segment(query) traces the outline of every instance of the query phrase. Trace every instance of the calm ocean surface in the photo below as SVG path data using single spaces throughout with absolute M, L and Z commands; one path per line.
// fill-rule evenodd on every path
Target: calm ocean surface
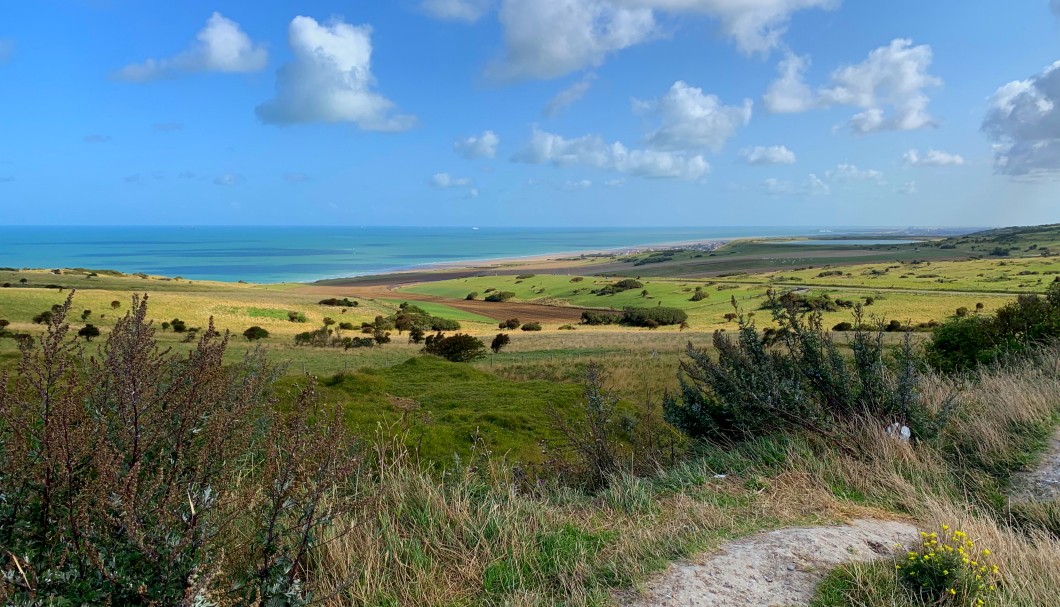
M 523 228 L 253 227 L 50 227 L 0 226 L 0 267 L 108 269 L 196 279 L 269 283 L 364 275 L 439 263 L 640 246 L 747 236 L 806 236 L 822 234 L 819 228 L 736 227 L 716 228 Z M 831 234 L 854 234 L 868 230 L 831 228 Z

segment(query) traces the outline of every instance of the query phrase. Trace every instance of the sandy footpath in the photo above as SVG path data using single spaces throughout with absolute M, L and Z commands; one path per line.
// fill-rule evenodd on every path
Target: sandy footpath
M 808 605 L 813 598 L 816 587 L 829 570 L 846 563 L 871 561 L 889 556 L 897 544 L 908 545 L 919 539 L 918 529 L 910 524 L 882 520 L 857 520 L 846 526 L 786 529 L 761 534 L 726 544 L 716 552 L 703 555 L 692 562 L 672 565 L 668 570 L 645 585 L 639 596 L 626 597 L 621 603 L 626 607 L 791 607 Z

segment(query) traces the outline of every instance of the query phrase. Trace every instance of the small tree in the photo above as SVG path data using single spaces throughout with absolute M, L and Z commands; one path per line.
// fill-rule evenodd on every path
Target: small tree
M 518 318 L 511 318 L 499 324 L 499 328 L 502 329 L 514 330 L 519 328 L 522 323 Z
M 353 323 L 347 322 L 341 322 L 338 326 L 339 330 L 355 330 L 355 325 L 354 327 Z
M 471 300 L 475 300 L 479 297 L 479 293 L 477 292 L 472 292 L 467 295 L 465 299 L 471 301 Z
M 24 285 L 28 283 L 28 279 L 24 278 L 20 278 L 19 281 L 20 284 Z
M 117 300 L 113 300 L 110 304 L 111 308 L 115 310 L 121 307 L 121 303 Z
M 53 314 L 51 311 L 44 311 L 37 315 L 32 318 L 32 322 L 35 324 L 50 324 Z
M 86 309 L 81 313 L 81 317 L 82 321 L 86 320 L 91 316 L 92 312 L 91 310 Z
M 536 332 L 542 330 L 542 325 L 537 322 L 534 321 L 525 323 L 522 327 L 522 330 L 528 332 Z
M 187 331 L 187 326 L 185 322 L 179 319 L 175 318 L 170 321 L 170 325 L 173 332 L 178 333 L 183 333 Z
M 259 326 L 253 326 L 244 331 L 243 336 L 249 341 L 255 341 L 269 337 L 269 332 L 265 329 Z
M 492 351 L 496 354 L 500 353 L 506 346 L 510 344 L 511 340 L 509 335 L 504 333 L 499 333 L 493 340 L 490 347 Z
M 416 344 L 420 344 L 424 342 L 425 333 L 423 329 L 419 327 L 412 327 L 409 331 L 409 343 Z
M 10 324 L 9 320 L 4 319 L 0 319 L 0 331 L 2 331 L 7 328 Z
M 969 309 L 963 306 L 959 307 L 955 310 L 955 316 L 962 318 L 969 316 Z
M 337 323 L 336 322 L 333 318 L 329 317 L 324 317 L 323 320 L 323 324 L 325 327 L 329 327 L 334 325 Z
M 163 331 L 164 332 L 169 330 L 171 326 L 169 322 L 165 321 L 161 323 L 161 327 Z
M 91 341 L 92 338 L 100 336 L 101 332 L 98 328 L 91 324 L 88 324 L 82 328 L 78 332 L 78 336 L 85 338 L 86 341 Z
M 373 334 L 373 338 L 377 344 L 382 345 L 391 342 L 391 336 L 390 332 L 385 331 L 381 329 L 376 329 Z

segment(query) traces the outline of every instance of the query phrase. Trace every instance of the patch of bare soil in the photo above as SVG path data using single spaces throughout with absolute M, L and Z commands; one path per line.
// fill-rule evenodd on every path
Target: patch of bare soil
M 831 569 L 846 563 L 870 561 L 890 556 L 898 543 L 904 546 L 914 543 L 919 537 L 917 527 L 901 522 L 878 520 L 858 520 L 844 526 L 787 529 L 761 534 L 726 544 L 714 553 L 704 555 L 689 563 L 672 565 L 667 571 L 648 583 L 639 596 L 626 597 L 622 604 L 628 607 L 789 607 L 808 605 L 813 598 L 816 586 Z
M 501 321 L 517 317 L 524 322 L 533 321 L 545 323 L 576 324 L 580 321 L 584 308 L 546 305 L 514 302 L 488 302 L 480 300 L 460 300 L 393 290 L 384 286 L 365 287 L 361 286 L 338 287 L 320 286 L 308 286 L 299 288 L 297 292 L 339 297 L 351 296 L 364 299 L 392 299 L 412 302 L 417 301 L 436 303 Z

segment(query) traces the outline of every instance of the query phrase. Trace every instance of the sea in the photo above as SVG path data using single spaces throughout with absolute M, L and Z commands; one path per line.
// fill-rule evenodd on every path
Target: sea
M 407 227 L 296 227 L 276 226 L 202 227 L 0 226 L 0 267 L 27 268 L 73 268 L 100 269 L 202 280 L 261 283 L 306 282 L 322 279 L 368 275 L 454 263 L 549 254 L 636 248 L 746 237 L 825 237 L 880 233 L 880 228 L 762 227 L 593 228 Z

